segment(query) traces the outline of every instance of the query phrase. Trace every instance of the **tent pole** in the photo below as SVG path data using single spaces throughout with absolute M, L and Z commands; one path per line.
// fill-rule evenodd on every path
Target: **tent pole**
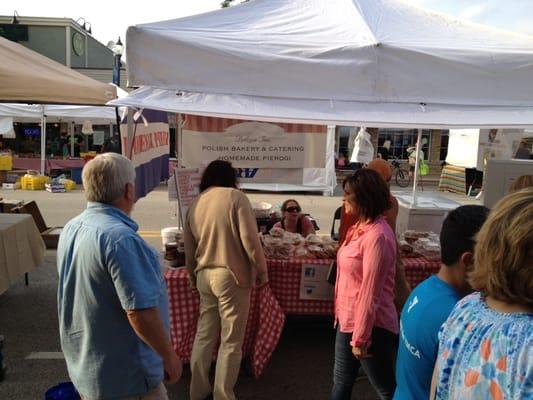
M 75 124 L 73 120 L 72 125 L 70 132 L 70 157 L 74 157 L 74 140 L 75 140 L 74 136 L 75 128 Z
M 418 129 L 417 141 L 416 146 L 416 158 L 414 175 L 413 184 L 413 199 L 412 204 L 416 206 L 417 200 L 417 188 L 419 173 L 419 168 L 420 162 L 419 157 L 422 144 L 421 145 L 422 137 L 422 129 Z
M 110 137 L 109 135 L 110 140 L 112 139 L 114 134 L 113 133 L 113 125 L 114 127 L 113 123 L 110 122 L 109 125 L 110 133 Z M 102 153 L 102 150 L 101 152 L 103 145 L 103 143 L 100 149 L 100 153 Z M 104 144 L 105 142 L 105 137 L 104 139 Z
M 176 144 L 176 149 L 175 154 L 176 152 L 177 162 L 178 168 L 181 168 L 182 164 L 182 153 L 181 155 L 182 149 L 182 129 L 183 121 L 182 114 L 178 112 L 177 120 L 176 135 L 177 133 Z
M 132 108 L 128 107 L 127 118 L 127 145 L 126 152 L 125 156 L 129 159 L 131 160 L 133 155 L 133 121 L 134 111 Z
M 46 153 L 45 155 L 46 147 L 46 122 L 45 107 L 44 105 L 40 107 L 42 112 L 41 117 L 41 152 L 40 167 L 40 171 L 41 175 L 45 175 L 45 161 Z

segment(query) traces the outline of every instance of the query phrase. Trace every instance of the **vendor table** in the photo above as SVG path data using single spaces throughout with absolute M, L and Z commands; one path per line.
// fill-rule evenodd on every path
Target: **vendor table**
M 284 325 L 285 317 L 268 285 L 252 290 L 250 310 L 243 347 L 243 355 L 249 359 L 252 372 L 255 377 L 260 376 L 278 343 Z M 168 269 L 165 274 L 168 289 L 170 312 L 170 327 L 172 343 L 177 354 L 183 360 L 189 360 L 191 355 L 199 312 L 199 294 L 190 288 L 188 274 L 185 268 Z
M 300 300 L 300 285 L 302 264 L 329 265 L 334 260 L 328 259 L 291 259 L 267 259 L 267 265 L 269 276 L 269 283 L 273 293 L 283 311 L 287 315 L 332 315 L 334 310 L 332 300 Z
M 27 214 L 0 214 L 0 294 L 7 290 L 18 278 L 31 271 L 41 264 L 44 258 L 46 248 L 38 229 L 31 215 Z
M 289 259 L 267 259 L 267 265 L 269 273 L 269 285 L 262 288 L 252 290 L 250 313 L 243 348 L 244 355 L 249 357 L 252 371 L 255 377 L 260 376 L 276 347 L 282 331 L 286 315 L 333 315 L 333 300 L 300 300 L 300 283 L 302 266 L 306 264 L 319 265 L 329 265 L 332 260 L 325 259 L 319 260 Z M 190 359 L 196 328 L 199 311 L 199 295 L 189 287 L 188 273 L 185 268 L 167 269 L 165 276 L 168 288 L 170 311 L 170 328 L 173 347 L 181 358 L 186 361 Z M 429 261 L 424 258 L 404 258 L 403 261 L 408 281 L 413 287 L 431 275 L 437 273 L 440 267 L 440 261 Z
M 45 159 L 45 173 L 49 174 L 51 170 L 58 169 L 68 169 L 83 168 L 86 162 L 84 159 Z M 40 162 L 41 162 L 39 158 L 29 158 L 13 157 L 13 169 L 28 169 L 40 171 Z
M 422 257 L 409 257 L 405 258 L 401 258 L 401 262 L 403 263 L 405 271 L 406 278 L 412 289 L 413 288 L 426 279 L 432 275 L 437 274 L 439 270 L 441 265 L 441 261 L 430 261 Z
M 330 259 L 318 259 L 314 260 L 302 259 L 267 259 L 267 264 L 270 284 L 273 293 L 279 304 L 286 315 L 331 315 L 333 312 L 333 301 L 323 300 L 304 300 L 300 299 L 300 289 L 301 269 L 303 264 L 314 264 L 329 265 L 334 260 Z M 422 257 L 415 258 L 401 258 L 405 269 L 406 278 L 411 287 L 414 287 L 430 276 L 437 273 L 440 267 L 440 261 L 429 261 Z

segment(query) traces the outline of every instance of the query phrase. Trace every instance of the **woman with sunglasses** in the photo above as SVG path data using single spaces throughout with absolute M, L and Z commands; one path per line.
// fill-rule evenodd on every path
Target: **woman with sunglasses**
M 282 220 L 274 225 L 274 227 L 281 228 L 289 232 L 298 233 L 305 237 L 310 234 L 315 234 L 315 230 L 311 221 L 307 216 L 301 214 L 301 208 L 297 201 L 293 199 L 288 199 L 282 204 L 281 208 L 282 214 L 283 212 Z

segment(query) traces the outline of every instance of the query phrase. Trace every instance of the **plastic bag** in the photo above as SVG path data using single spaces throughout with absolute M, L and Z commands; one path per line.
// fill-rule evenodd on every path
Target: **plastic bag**
M 371 141 L 371 135 L 367 132 L 365 127 L 362 127 L 359 131 L 356 138 L 355 137 L 354 146 L 350 161 L 352 163 L 362 163 L 367 164 L 374 159 L 374 147 Z
M 420 174 L 421 176 L 425 176 L 429 174 L 430 168 L 429 170 L 429 165 L 422 159 L 421 158 L 419 168 Z

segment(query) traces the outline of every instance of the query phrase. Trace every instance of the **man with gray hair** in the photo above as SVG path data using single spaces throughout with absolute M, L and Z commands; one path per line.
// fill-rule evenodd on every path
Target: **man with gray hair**
M 172 348 L 168 331 L 168 302 L 165 282 L 160 271 L 158 256 L 137 233 L 138 225 L 129 217 L 135 202 L 135 173 L 132 163 L 120 154 L 104 153 L 88 162 L 83 170 L 83 184 L 88 204 L 86 210 L 67 223 L 60 236 L 57 255 L 59 277 L 58 290 L 58 304 L 61 344 L 70 377 L 84 400 L 127 399 L 168 399 L 163 382 L 174 383 L 179 380 L 182 370 L 181 362 Z

